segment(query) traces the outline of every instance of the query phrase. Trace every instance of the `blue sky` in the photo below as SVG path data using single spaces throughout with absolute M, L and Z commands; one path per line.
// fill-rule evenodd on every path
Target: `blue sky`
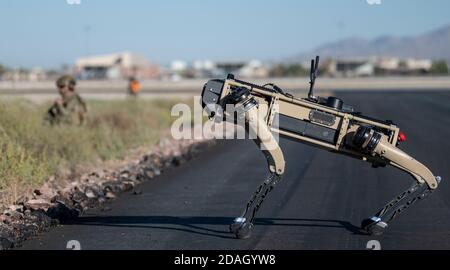
M 0 63 L 13 67 L 57 67 L 64 63 L 71 64 L 79 56 L 108 53 L 127 50 L 145 55 L 153 63 L 165 64 L 174 59 L 181 59 L 189 61 L 196 59 L 254 59 L 275 60 L 306 51 L 318 45 L 348 37 L 358 37 L 371 38 L 383 35 L 405 36 L 419 34 L 435 28 L 450 24 L 450 0 L 382 0 L 381 5 L 370 5 L 364 0 L 239 0 L 216 1 L 212 0 L 166 0 L 162 1 L 140 0 L 81 0 L 81 5 L 69 5 L 66 0 L 0 0 Z

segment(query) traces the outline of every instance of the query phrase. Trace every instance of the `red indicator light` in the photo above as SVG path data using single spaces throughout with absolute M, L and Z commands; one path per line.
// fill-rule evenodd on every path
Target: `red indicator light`
M 399 132 L 398 139 L 399 142 L 403 142 L 406 141 L 406 137 L 404 133 L 403 132 Z

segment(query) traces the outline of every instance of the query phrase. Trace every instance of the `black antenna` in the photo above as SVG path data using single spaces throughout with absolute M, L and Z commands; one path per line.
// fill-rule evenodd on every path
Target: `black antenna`
M 319 64 L 319 55 L 318 57 L 317 55 L 315 60 L 313 59 L 311 60 L 310 79 L 310 89 L 308 94 L 308 98 L 310 99 L 314 99 L 315 100 L 316 98 L 313 93 L 314 89 L 315 81 L 317 77 L 318 68 Z

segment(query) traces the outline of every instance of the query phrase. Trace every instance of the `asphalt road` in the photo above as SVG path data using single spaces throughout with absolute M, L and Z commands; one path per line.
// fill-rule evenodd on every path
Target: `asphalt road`
M 376 237 L 359 234 L 358 229 L 361 220 L 373 214 L 389 200 L 407 188 L 414 181 L 408 175 L 393 168 L 373 169 L 366 163 L 287 140 L 281 140 L 287 162 L 287 169 L 283 180 L 270 195 L 259 212 L 252 238 L 247 240 L 237 240 L 228 230 L 228 226 L 235 216 L 239 215 L 245 203 L 266 174 L 265 159 L 251 141 L 225 141 L 201 154 L 195 160 L 167 172 L 157 178 L 138 187 L 142 192 L 141 196 L 126 193 L 108 205 L 111 211 L 92 211 L 81 217 L 74 224 L 61 226 L 24 243 L 22 249 L 65 249 L 69 240 L 79 240 L 82 249 L 285 249 L 366 249 L 368 240 L 379 240 L 382 249 L 450 249 L 450 164 L 448 156 L 450 148 L 450 92 L 386 92 L 380 93 L 358 92 L 339 92 L 338 96 L 367 115 L 394 121 L 407 136 L 407 141 L 400 147 L 426 165 L 437 175 L 442 176 L 443 181 L 437 191 L 396 218 L 383 236 Z

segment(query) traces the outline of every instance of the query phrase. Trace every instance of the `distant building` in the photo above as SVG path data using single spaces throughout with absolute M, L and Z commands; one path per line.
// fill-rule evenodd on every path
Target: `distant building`
M 258 60 L 253 60 L 249 61 L 216 61 L 213 65 L 209 65 L 209 67 L 213 67 L 213 71 L 212 69 L 210 73 L 221 76 L 225 76 L 230 73 L 231 73 L 239 77 L 254 78 L 261 78 L 269 76 L 269 68 L 260 61 Z
M 376 61 L 376 74 L 385 75 L 417 75 L 426 74 L 430 72 L 432 65 L 432 60 L 428 59 L 415 59 L 411 58 L 405 59 L 401 59 L 393 57 L 386 57 L 382 58 L 378 58 Z
M 130 77 L 136 77 L 142 79 L 154 79 L 159 77 L 159 66 L 149 64 L 146 58 L 142 56 L 128 52 L 122 52 L 113 54 L 103 55 L 81 58 L 77 59 L 75 63 L 75 72 L 79 78 L 84 79 L 126 79 Z
M 43 81 L 49 78 L 48 73 L 43 68 L 39 67 L 35 67 L 29 70 L 25 69 L 12 69 L 7 71 L 3 74 L 1 79 L 7 81 Z
M 191 77 L 189 76 L 188 76 L 190 72 L 189 68 L 188 63 L 182 60 L 175 60 L 170 63 L 168 67 L 162 68 L 161 77 L 163 80 L 167 80 L 178 81 L 184 78 L 185 77 Z
M 28 80 L 31 81 L 42 81 L 46 79 L 47 79 L 47 74 L 43 68 L 39 67 L 33 67 L 28 74 Z
M 214 61 L 210 60 L 195 60 L 192 67 L 193 69 L 194 76 L 198 78 L 223 77 L 223 72 L 217 68 L 216 64 Z
M 332 76 L 345 77 L 360 77 L 378 75 L 416 75 L 427 74 L 430 72 L 432 65 L 432 60 L 426 59 L 416 59 L 410 58 L 406 59 L 402 59 L 394 57 L 369 57 L 367 58 L 360 58 L 338 59 L 330 60 L 325 68 L 326 72 Z
M 399 68 L 400 59 L 399 58 L 389 57 L 381 57 L 376 60 L 376 68 L 379 70 L 390 71 L 392 72 Z
M 242 67 L 238 70 L 237 75 L 241 77 L 256 78 L 263 78 L 268 77 L 269 73 L 269 71 L 268 67 L 264 65 L 261 61 L 257 60 L 253 60 L 248 62 Z
M 170 63 L 168 67 L 162 69 L 162 78 L 169 80 L 179 80 L 183 78 L 219 78 L 224 77 L 228 74 L 231 73 L 239 77 L 256 78 L 267 77 L 269 74 L 269 69 L 260 60 L 244 61 L 223 61 L 201 60 L 197 60 L 189 64 L 186 62 L 181 60 L 177 60 Z
M 211 70 L 216 69 L 216 64 L 211 60 L 195 60 L 193 64 L 193 68 L 196 70 Z
M 411 70 L 419 70 L 428 71 L 431 69 L 433 62 L 432 60 L 428 59 L 407 59 L 405 60 L 407 68 Z
M 187 68 L 188 66 L 186 62 L 181 60 L 176 60 L 172 62 L 171 61 L 170 67 L 171 71 L 176 72 L 184 72 Z
M 371 59 L 341 59 L 337 60 L 333 60 L 329 62 L 326 68 L 327 73 L 333 76 L 355 77 L 370 76 L 374 75 L 375 71 L 375 65 Z

